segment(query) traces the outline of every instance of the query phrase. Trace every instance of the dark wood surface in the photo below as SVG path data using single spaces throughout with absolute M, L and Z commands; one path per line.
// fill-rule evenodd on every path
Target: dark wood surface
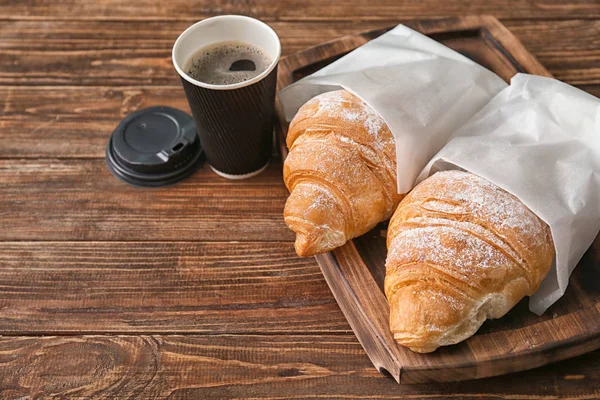
M 409 19 L 488 13 L 497 16 L 554 76 L 599 96 L 600 92 L 600 6 L 596 0 L 492 1 L 452 2 L 440 1 L 302 1 L 100 1 L 0 0 L 0 336 L 0 399 L 33 398 L 236 398 L 306 399 L 315 398 L 419 398 L 600 399 L 600 351 L 529 371 L 493 378 L 445 384 L 399 385 L 375 370 L 335 302 L 314 260 L 297 259 L 293 253 L 292 238 L 280 217 L 286 195 L 277 161 L 265 174 L 237 184 L 215 177 L 206 166 L 188 181 L 164 191 L 132 189 L 112 179 L 102 162 L 107 136 L 125 114 L 148 105 L 163 104 L 188 109 L 170 58 L 170 47 L 180 31 L 199 18 L 224 13 L 242 13 L 267 20 L 281 36 L 285 55 L 336 37 L 382 27 Z M 594 269 L 588 279 L 600 279 Z
M 389 309 L 384 293 L 385 261 L 387 252 L 385 242 L 386 222 L 364 235 L 328 254 L 317 255 L 316 259 L 340 307 L 375 367 L 389 374 L 400 383 L 412 383 L 466 380 L 520 371 L 579 355 L 600 348 L 600 281 L 589 279 L 586 273 L 600 264 L 600 252 L 593 246 L 577 269 L 563 298 L 539 317 L 529 312 L 526 298 L 504 318 L 489 322 L 472 337 L 457 345 L 442 348 L 431 354 L 418 354 L 398 345 L 389 331 Z M 516 73 L 521 72 L 551 77 L 549 73 L 496 18 L 489 16 L 471 16 L 409 22 L 408 25 L 468 57 L 493 71 L 508 82 Z M 349 51 L 385 33 L 388 29 L 384 28 L 346 36 L 293 54 L 283 59 L 279 65 L 278 90 L 335 60 Z M 284 145 L 288 127 L 279 108 L 279 132 L 281 153 L 285 158 L 287 151 Z M 596 243 L 600 245 L 600 235 Z

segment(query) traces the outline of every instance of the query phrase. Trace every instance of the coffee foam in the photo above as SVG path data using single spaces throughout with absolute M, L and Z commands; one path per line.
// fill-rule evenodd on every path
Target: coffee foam
M 272 61 L 268 54 L 260 48 L 247 43 L 235 41 L 233 42 L 221 42 L 201 48 L 194 53 L 186 63 L 184 69 L 190 77 L 196 80 L 210 84 L 219 85 L 226 85 L 240 83 L 256 77 L 268 68 Z M 230 68 L 233 63 L 240 60 L 251 60 L 257 68 L 253 71 L 229 71 Z

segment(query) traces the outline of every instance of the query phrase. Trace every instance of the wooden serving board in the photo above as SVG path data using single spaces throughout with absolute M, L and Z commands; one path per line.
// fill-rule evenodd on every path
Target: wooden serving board
M 572 274 L 567 293 L 540 318 L 528 310 L 528 298 L 524 299 L 503 318 L 486 322 L 474 336 L 459 344 L 442 348 L 431 354 L 418 354 L 396 344 L 388 328 L 389 307 L 383 292 L 386 250 L 385 239 L 387 223 L 382 223 L 370 232 L 329 253 L 316 257 L 325 278 L 348 321 L 374 365 L 379 371 L 388 373 L 397 381 L 403 383 L 462 380 L 485 377 L 524 370 L 581 354 L 600 347 L 600 235 Z M 407 25 L 454 49 L 495 72 L 507 81 L 518 72 L 549 76 L 548 72 L 498 20 L 488 15 L 425 21 L 410 21 Z M 278 90 L 338 59 L 350 51 L 388 31 L 391 27 L 340 38 L 282 58 L 279 67 Z M 280 148 L 284 158 L 287 154 L 285 139 L 287 126 L 278 108 Z

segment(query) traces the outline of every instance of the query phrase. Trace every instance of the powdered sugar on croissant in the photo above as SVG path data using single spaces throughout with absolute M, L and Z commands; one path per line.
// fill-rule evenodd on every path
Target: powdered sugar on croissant
M 360 99 L 344 90 L 320 94 L 302 106 L 290 124 L 287 139 L 289 154 L 284 164 L 284 182 L 291 193 L 284 210 L 285 223 L 296 233 L 296 251 L 301 256 L 308 256 L 329 251 L 370 230 L 379 222 L 390 217 L 402 196 L 396 193 L 396 163 L 394 139 L 385 122 L 379 115 Z
M 500 318 L 524 297 L 534 293 L 551 267 L 554 254 L 554 247 L 549 227 L 514 196 L 476 175 L 458 171 L 440 172 L 425 180 L 410 192 L 399 205 L 390 222 L 387 239 L 388 254 L 386 262 L 385 292 L 390 305 L 390 327 L 395 339 L 401 344 L 417 352 L 430 352 L 441 346 L 457 343 L 473 335 L 487 318 Z

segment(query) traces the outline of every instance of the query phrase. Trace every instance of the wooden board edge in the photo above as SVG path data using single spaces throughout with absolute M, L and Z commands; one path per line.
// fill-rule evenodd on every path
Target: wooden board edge
M 400 360 L 399 349 L 391 335 L 392 334 L 381 336 L 379 327 L 374 325 L 365 306 L 357 296 L 355 290 L 356 282 L 349 282 L 346 269 L 353 268 L 361 275 L 361 282 L 366 291 L 370 290 L 377 294 L 376 305 L 388 308 L 386 297 L 381 292 L 372 276 L 359 273 L 369 270 L 361 259 L 353 242 L 349 241 L 343 246 L 328 253 L 317 255 L 315 257 L 329 287 L 337 286 L 338 290 L 331 291 L 357 338 L 376 369 L 382 373 L 388 372 L 399 384 L 401 380 L 402 366 Z M 343 269 L 338 261 L 340 258 L 345 259 L 350 258 L 360 264 L 359 266 L 347 265 Z M 364 332 L 362 335 L 357 332 Z
M 527 65 L 526 73 L 530 74 L 543 76 L 552 78 L 553 76 L 526 48 L 518 38 L 495 17 L 488 15 L 484 15 L 480 17 L 482 25 L 485 29 L 486 39 L 501 46 L 494 46 L 496 47 L 505 50 L 504 55 L 508 58 L 514 60 L 517 64 L 522 66 Z
M 286 142 L 286 138 L 288 126 L 284 116 L 283 107 L 277 93 L 275 100 L 275 113 L 274 117 L 275 133 L 274 131 L 275 148 L 278 150 L 281 157 L 281 161 L 284 162 L 288 154 L 288 150 Z
M 540 349 L 536 346 L 530 347 L 501 356 L 485 360 L 476 360 L 471 363 L 464 363 L 451 366 L 452 374 L 448 375 L 449 364 L 437 365 L 428 365 L 427 368 L 404 366 L 402 370 L 401 383 L 408 383 L 445 382 L 492 377 L 531 369 L 581 355 L 600 348 L 600 329 L 589 329 L 585 326 L 581 326 L 578 321 L 596 321 L 600 325 L 600 304 L 596 304 L 576 312 L 564 315 L 555 319 L 509 331 L 513 336 L 521 338 L 538 331 L 552 328 L 556 331 L 560 331 L 560 326 L 580 326 L 579 334 L 555 342 L 550 346 Z M 473 340 L 484 342 L 494 341 L 495 336 L 506 335 L 506 332 L 492 333 L 473 337 L 464 342 L 471 346 Z

